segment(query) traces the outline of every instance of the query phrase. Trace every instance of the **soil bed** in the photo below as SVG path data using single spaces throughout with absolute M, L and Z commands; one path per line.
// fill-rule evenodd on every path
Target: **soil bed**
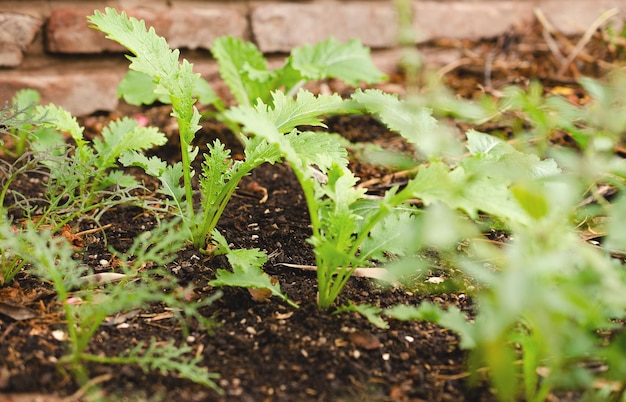
M 91 377 L 104 380 L 101 385 L 108 400 L 243 401 L 491 401 L 496 400 L 483 382 L 470 386 L 465 364 L 466 353 L 459 348 L 458 338 L 453 332 L 428 323 L 391 321 L 389 330 L 379 329 L 360 316 L 346 313 L 335 315 L 316 308 L 316 273 L 285 267 L 281 263 L 310 265 L 314 263 L 312 251 L 306 241 L 310 232 L 305 202 L 294 176 L 286 165 L 262 165 L 242 182 L 219 224 L 219 230 L 237 248 L 258 247 L 271 257 L 263 270 L 279 281 L 282 291 L 299 304 L 300 309 L 294 309 L 274 298 L 267 302 L 256 302 L 246 289 L 223 288 L 223 295 L 203 311 L 203 315 L 213 317 L 217 325 L 209 333 L 191 322 L 189 336 L 185 337 L 179 323 L 169 311 L 157 305 L 116 317 L 97 331 L 89 346 L 90 353 L 112 355 L 153 338 L 191 346 L 195 354 L 205 357 L 201 364 L 221 377 L 217 382 L 224 391 L 223 396 L 188 381 L 154 372 L 146 373 L 131 366 L 89 365 Z M 11 285 L 0 289 L 0 300 L 9 300 L 38 311 L 39 317 L 18 322 L 0 314 L 0 394 L 9 396 L 3 400 L 19 400 L 18 394 L 34 393 L 46 400 L 59 398 L 80 399 L 80 392 L 72 377 L 60 371 L 55 363 L 63 354 L 63 343 L 55 339 L 52 331 L 63 328 L 64 321 L 51 286 L 22 271 Z M 530 76 L 551 75 L 549 67 L 538 62 L 546 52 L 540 45 L 533 48 L 535 68 L 525 72 L 515 68 L 514 60 L 522 60 L 526 48 L 513 46 L 527 43 L 522 33 L 505 41 L 476 44 L 452 43 L 447 46 L 473 48 L 475 57 L 446 78 L 447 84 L 467 97 L 479 90 L 483 71 L 475 69 L 490 52 L 497 54 L 492 85 L 524 81 Z M 100 224 L 111 226 L 85 237 L 83 250 L 76 255 L 97 272 L 107 270 L 98 262 L 111 259 L 110 247 L 124 252 L 138 234 L 154 227 L 156 222 L 153 216 L 137 208 L 120 207 L 105 214 Z M 351 278 L 336 304 L 369 303 L 382 308 L 396 304 L 418 305 L 422 300 L 433 300 L 444 306 L 455 305 L 466 311 L 472 311 L 471 299 L 463 293 L 418 294 L 397 288 L 388 288 L 364 278 Z M 190 247 L 179 252 L 178 258 L 166 267 L 178 277 L 182 286 L 192 284 L 196 300 L 209 297 L 217 291 L 208 285 L 218 268 L 228 268 L 225 258 L 209 258 Z M 368 116 L 329 119 L 330 130 L 338 132 L 353 141 L 373 141 L 398 147 L 397 138 Z M 208 122 L 199 135 L 199 143 L 210 142 L 215 138 L 232 145 L 235 154 L 239 151 L 231 135 L 217 123 Z M 123 113 L 142 113 L 165 132 L 172 131 L 168 108 L 130 109 Z M 93 134 L 117 114 L 85 117 L 82 121 Z M 359 164 L 353 165 L 363 181 L 384 175 L 387 171 Z M 176 158 L 177 143 L 161 149 L 163 159 Z M 36 190 L 25 177 L 16 188 L 26 195 Z M 572 75 L 559 78 L 558 84 L 575 86 Z M 94 223 L 82 222 L 76 231 L 97 228 Z M 264 193 L 258 189 L 267 189 L 267 201 L 261 203 Z

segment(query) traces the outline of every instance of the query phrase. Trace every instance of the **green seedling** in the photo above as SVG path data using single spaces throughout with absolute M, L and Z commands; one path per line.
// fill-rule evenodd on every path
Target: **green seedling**
M 61 142 L 62 138 L 60 133 L 53 129 L 42 125 L 45 121 L 49 120 L 47 116 L 37 116 L 35 106 L 39 104 L 40 96 L 37 91 L 30 89 L 25 89 L 17 92 L 13 98 L 11 105 L 4 106 L 0 112 L 0 134 L 7 134 L 6 140 L 11 140 L 7 143 L 5 140 L 0 140 L 0 150 L 10 157 L 15 159 L 21 157 L 29 148 L 32 143 L 37 144 L 57 144 Z
M 218 99 L 209 93 L 198 74 L 193 73 L 191 64 L 185 60 L 179 65 L 179 50 L 171 51 L 165 40 L 157 35 L 153 29 L 147 30 L 143 22 L 108 9 L 103 14 L 97 11 L 89 18 L 96 28 L 106 32 L 109 38 L 122 44 L 132 52 L 130 69 L 141 74 L 128 77 L 126 83 L 134 77 L 149 82 L 143 77 L 150 76 L 153 92 L 146 88 L 145 93 L 155 93 L 163 101 L 172 105 L 174 115 L 178 121 L 181 147 L 181 162 L 170 167 L 156 158 L 147 158 L 137 154 L 128 154 L 123 159 L 123 164 L 141 166 L 147 173 L 160 179 L 163 185 L 160 191 L 170 198 L 177 213 L 189 223 L 191 239 L 196 247 L 205 248 L 222 213 L 242 177 L 263 163 L 274 163 L 280 160 L 280 155 L 273 145 L 260 138 L 242 139 L 245 146 L 245 160 L 234 162 L 219 140 L 208 146 L 200 180 L 202 200 L 199 212 L 194 210 L 191 178 L 193 174 L 191 164 L 199 151 L 190 145 L 199 126 L 200 115 L 195 105 L 195 96 L 205 94 L 202 98 L 224 110 Z M 221 75 L 238 102 L 249 106 L 264 99 L 273 99 L 272 89 L 286 86 L 293 95 L 306 79 L 320 79 L 326 77 L 339 77 L 351 83 L 362 81 L 373 82 L 384 77 L 369 60 L 367 50 L 355 41 L 342 45 L 332 39 L 313 47 L 305 47 L 296 52 L 281 69 L 268 70 L 265 59 L 254 45 L 231 37 L 216 39 L 212 49 L 219 65 Z M 329 97 L 323 106 L 306 113 L 307 118 L 342 111 L 342 104 L 339 98 Z M 307 124 L 307 120 L 284 114 L 282 123 L 286 127 Z M 358 60 L 360 68 L 353 71 L 347 67 Z M 120 91 L 126 94 L 130 90 L 126 84 Z M 309 101 L 312 96 L 302 95 L 303 100 Z M 182 177 L 183 187 L 178 183 Z M 223 117 L 230 122 L 227 114 Z
M 208 145 L 199 179 L 201 200 L 199 211 L 194 208 L 191 178 L 194 173 L 191 166 L 199 151 L 190 145 L 199 126 L 200 115 L 195 105 L 198 87 L 203 87 L 198 74 L 193 73 L 191 64 L 185 60 L 179 64 L 179 50 L 171 51 L 165 40 L 157 35 L 153 29 L 147 30 L 143 22 L 107 8 L 104 14 L 97 11 L 89 18 L 95 27 L 107 33 L 109 38 L 121 43 L 132 52 L 130 69 L 150 77 L 155 88 L 154 92 L 171 105 L 179 126 L 181 149 L 181 162 L 171 166 L 155 157 L 149 158 L 137 153 L 127 153 L 121 159 L 122 164 L 142 167 L 148 174 L 158 178 L 162 184 L 159 192 L 165 194 L 171 202 L 173 211 L 182 218 L 189 229 L 189 237 L 197 248 L 205 249 L 214 235 L 220 217 L 241 179 L 262 163 L 275 163 L 282 160 L 281 152 L 272 141 L 261 136 L 242 137 L 245 159 L 233 161 L 229 151 L 218 141 Z M 316 96 L 300 88 L 308 80 L 330 77 L 338 77 L 350 83 L 373 82 L 384 77 L 371 63 L 368 50 L 355 41 L 344 45 L 332 40 L 296 50 L 281 69 L 269 70 L 261 53 L 251 44 L 238 39 L 226 37 L 214 41 L 213 52 L 219 64 L 220 72 L 238 102 L 260 113 L 266 106 L 262 99 L 269 99 L 281 139 L 312 165 L 327 166 L 330 158 L 345 158 L 346 150 L 336 146 L 329 140 L 311 133 L 298 133 L 295 128 L 302 125 L 323 126 L 319 116 L 345 111 L 344 101 L 338 96 Z M 231 125 L 239 123 L 237 111 L 225 110 L 216 100 L 214 104 L 223 110 L 221 117 Z M 249 269 L 237 268 L 236 275 L 250 282 L 253 269 L 259 275 L 258 264 L 253 263 Z M 221 275 L 220 284 L 227 278 L 238 287 L 242 282 L 226 275 Z M 273 90 L 277 88 L 288 88 L 288 94 Z M 351 69 L 351 64 L 357 61 L 359 68 Z
M 90 341 L 107 318 L 121 312 L 144 308 L 151 303 L 162 303 L 181 313 L 181 324 L 186 325 L 184 320 L 196 319 L 209 330 L 212 323 L 201 315 L 198 309 L 211 303 L 219 294 L 210 297 L 199 303 L 190 303 L 184 299 L 183 292 L 176 292 L 177 282 L 161 267 L 171 261 L 187 239 L 176 228 L 178 222 L 170 222 L 151 232 L 138 236 L 129 250 L 121 256 L 123 274 L 117 274 L 119 281 L 101 284 L 93 280 L 94 275 L 89 275 L 88 268 L 72 258 L 74 251 L 65 238 L 53 236 L 50 232 L 36 229 L 32 226 L 28 226 L 2 239 L 3 247 L 18 256 L 28 265 L 31 272 L 51 282 L 64 312 L 66 323 L 64 330 L 68 346 L 67 352 L 59 361 L 60 368 L 70 370 L 77 382 L 89 392 L 92 392 L 86 363 L 91 362 L 103 364 L 134 364 L 146 371 L 158 371 L 183 377 L 222 392 L 213 381 L 217 376 L 198 365 L 202 357 L 190 357 L 191 348 L 177 345 L 172 341 L 164 345 L 153 340 L 149 345 L 140 343 L 116 356 L 107 356 L 89 352 Z M 145 269 L 148 265 L 156 268 Z
M 119 204 L 140 203 L 130 192 L 141 188 L 135 178 L 116 169 L 120 158 L 128 152 L 137 152 L 165 143 L 166 137 L 154 128 L 140 127 L 135 119 L 125 118 L 111 122 L 103 129 L 102 137 L 90 142 L 83 137 L 83 129 L 69 112 L 52 104 L 46 106 L 30 104 L 29 108 L 8 119 L 4 124 L 15 129 L 29 145 L 28 153 L 21 146 L 14 148 L 22 154 L 13 163 L 3 162 L 3 169 L 7 175 L 2 177 L 0 201 L 4 204 L 11 183 L 21 175 L 32 174 L 46 179 L 40 180 L 45 188 L 41 199 L 30 199 L 18 193 L 12 192 L 11 210 L 41 225 L 47 225 L 55 231 L 77 218 L 89 218 L 97 219 L 107 210 Z M 18 102 L 32 101 L 38 100 L 38 92 L 30 90 L 17 95 Z M 74 143 L 74 148 L 67 144 L 61 132 L 69 133 Z M 16 118 L 20 121 L 19 128 L 15 124 Z

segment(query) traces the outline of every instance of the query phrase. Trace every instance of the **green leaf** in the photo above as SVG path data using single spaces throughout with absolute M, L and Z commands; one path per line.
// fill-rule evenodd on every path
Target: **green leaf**
M 234 97 L 240 105 L 250 105 L 255 103 L 258 97 L 264 102 L 271 89 L 272 74 L 268 71 L 266 61 L 263 55 L 253 43 L 229 36 L 216 38 L 211 47 L 211 51 L 218 64 L 220 75 L 226 83 Z
M 300 157 L 303 162 L 308 165 L 315 165 L 323 172 L 328 171 L 334 163 L 343 167 L 347 167 L 348 163 L 347 149 L 334 137 L 325 132 L 314 132 L 310 131 L 302 132 L 298 132 L 295 130 L 286 136 L 295 151 Z
M 525 182 L 516 184 L 511 187 L 511 191 L 518 203 L 526 212 L 530 216 L 536 220 L 538 220 L 546 216 L 549 211 L 549 205 L 547 200 L 543 193 L 543 188 L 539 183 L 533 182 Z
M 166 104 L 170 103 L 169 95 L 165 94 L 159 94 L 155 93 L 156 85 L 150 75 L 140 72 L 132 70 L 129 70 L 124 77 L 118 86 L 117 91 L 118 97 L 122 97 L 129 104 L 138 106 L 143 104 L 150 105 L 157 101 Z
M 126 167 L 135 166 L 141 167 L 147 174 L 153 177 L 160 178 L 167 167 L 167 163 L 156 156 L 148 157 L 143 154 L 134 151 L 132 152 L 128 152 L 124 154 L 119 158 L 119 162 Z
M 39 104 L 40 100 L 40 96 L 39 92 L 33 89 L 23 89 L 18 91 L 12 99 L 12 104 L 19 113 L 15 117 L 23 120 L 26 116 L 24 115 L 26 111 L 33 109 L 28 109 Z
M 267 113 L 275 124 L 278 130 L 282 133 L 287 133 L 292 131 L 296 127 L 305 125 L 326 127 L 321 120 L 320 116 L 340 113 L 345 107 L 344 100 L 337 94 L 316 96 L 307 90 L 299 89 L 296 99 L 287 96 L 281 91 L 272 91 L 273 107 L 265 107 L 261 103 L 257 107 L 257 111 Z
M 217 202 L 218 196 L 221 192 L 226 182 L 230 179 L 232 171 L 231 167 L 230 150 L 225 149 L 224 145 L 218 139 L 213 144 L 208 146 L 208 152 L 204 154 L 205 161 L 202 167 L 203 173 L 200 180 L 202 191 L 204 198 L 203 202 L 211 205 Z
M 357 86 L 361 81 L 370 84 L 382 81 L 386 76 L 376 68 L 372 61 L 369 48 L 362 45 L 359 40 L 353 39 L 346 43 L 341 43 L 330 37 L 328 40 L 311 45 L 307 45 L 293 50 L 291 56 L 291 64 L 295 70 L 299 71 L 302 76 L 310 80 L 318 80 L 328 78 L 338 78 L 353 86 Z
M 243 138 L 244 144 L 245 164 L 253 164 L 257 166 L 263 163 L 267 163 L 274 164 L 282 159 L 281 153 L 277 146 L 268 142 L 267 140 L 260 136 L 256 136 L 251 138 L 245 137 Z
M 381 318 L 382 309 L 374 306 L 370 304 L 361 304 L 357 305 L 350 301 L 348 305 L 343 305 L 333 312 L 333 315 L 345 312 L 356 312 L 365 317 L 372 324 L 379 328 L 386 329 L 390 328 L 387 322 Z
M 415 248 L 415 244 L 410 240 L 414 234 L 408 230 L 417 224 L 414 214 L 409 212 L 398 210 L 394 210 L 387 215 L 377 224 L 373 228 L 365 240 L 361 243 L 360 252 L 360 257 L 367 259 L 374 259 L 378 261 L 385 261 L 389 259 L 389 255 L 393 255 L 394 257 L 406 255 L 408 251 Z
M 97 163 L 99 168 L 107 168 L 115 166 L 118 157 L 127 152 L 132 151 L 139 151 L 148 149 L 156 145 L 164 145 L 167 141 L 166 136 L 155 127 L 140 127 L 135 119 L 124 117 L 122 119 L 111 121 L 108 125 L 103 128 L 102 137 L 96 137 L 93 142 L 93 147 L 98 155 Z
M 172 166 L 168 166 L 166 162 L 155 156 L 149 158 L 146 156 L 135 151 L 131 151 L 124 154 L 119 158 L 119 162 L 125 166 L 137 166 L 142 168 L 150 176 L 157 178 L 161 181 L 161 187 L 156 191 L 171 198 L 176 203 L 178 211 L 183 212 L 183 201 L 185 197 L 185 193 L 184 189 L 181 185 L 181 180 L 183 175 L 182 164 L 179 162 Z
M 83 134 L 84 129 L 79 125 L 77 120 L 66 110 L 53 104 L 50 104 L 45 106 L 37 106 L 36 111 L 36 115 L 38 119 L 45 119 L 43 125 L 55 127 L 58 130 L 68 132 L 76 143 L 79 149 L 83 147 L 87 143 L 84 139 Z
M 157 35 L 154 28 L 146 29 L 145 22 L 132 17 L 128 17 L 124 11 L 120 14 L 114 9 L 107 7 L 104 14 L 97 10 L 87 19 L 95 25 L 93 27 L 106 33 L 108 38 L 119 43 L 131 51 L 136 56 L 127 56 L 131 63 L 130 68 L 153 77 L 157 87 L 157 94 L 168 94 L 181 101 L 192 101 L 191 94 L 199 75 L 191 73 L 190 65 L 183 62 L 183 66 L 179 66 L 179 51 L 170 49 L 165 39 Z
M 116 10 L 107 7 L 104 14 L 97 10 L 87 19 L 95 25 L 93 27 L 106 33 L 108 38 L 121 44 L 132 52 L 136 56 L 127 56 L 131 62 L 130 69 L 149 75 L 156 86 L 155 91 L 156 95 L 168 95 L 174 110 L 172 115 L 178 119 L 180 135 L 182 140 L 188 145 L 193 138 L 195 132 L 200 128 L 198 124 L 199 114 L 194 105 L 195 101 L 193 95 L 199 79 L 199 74 L 193 73 L 192 65 L 186 59 L 179 63 L 179 51 L 170 49 L 165 39 L 157 35 L 153 27 L 147 30 L 144 21 L 140 21 L 133 17 L 127 17 L 125 12 L 118 14 Z
M 359 89 L 352 96 L 353 99 L 364 106 L 367 111 L 375 115 L 390 129 L 397 132 L 410 142 L 419 148 L 427 156 L 435 156 L 441 151 L 442 145 L 442 132 L 438 127 L 437 121 L 432 115 L 432 110 L 424 107 L 415 107 L 398 98 L 397 94 L 392 94 L 384 93 L 379 90 L 370 90 L 362 91 Z
M 426 205 L 439 201 L 453 209 L 461 209 L 474 219 L 478 218 L 478 212 L 482 211 L 506 220 L 523 224 L 529 224 L 528 215 L 521 209 L 508 188 L 510 181 L 502 178 L 485 176 L 466 172 L 462 165 L 451 171 L 444 163 L 434 162 L 428 166 L 421 168 L 416 176 L 408 183 L 405 191 L 412 193 L 414 197 L 421 198 Z
M 217 269 L 216 278 L 208 283 L 216 287 L 226 286 L 259 289 L 266 289 L 270 291 L 272 295 L 278 297 L 293 307 L 297 308 L 299 307 L 280 291 L 280 287 L 278 283 L 272 283 L 270 276 L 264 273 L 261 269 L 262 265 L 267 261 L 267 256 L 257 249 L 240 249 L 232 250 L 227 243 L 225 238 L 215 230 L 212 235 L 213 242 L 220 247 L 220 251 L 225 253 L 228 260 L 232 267 L 233 271 L 231 272 L 221 269 Z

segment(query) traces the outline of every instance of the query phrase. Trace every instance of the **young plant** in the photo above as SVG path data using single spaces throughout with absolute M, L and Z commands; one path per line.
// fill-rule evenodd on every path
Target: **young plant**
M 141 151 L 166 142 L 165 136 L 154 128 L 140 127 L 135 119 L 125 118 L 109 123 L 103 130 L 101 138 L 97 138 L 91 143 L 84 138 L 83 129 L 69 112 L 52 104 L 45 106 L 30 104 L 29 108 L 8 119 L 5 124 L 23 134 L 17 135 L 29 144 L 28 152 L 16 144 L 15 150 L 22 153 L 13 163 L 3 162 L 7 174 L 2 179 L 0 200 L 3 204 L 12 182 L 22 175 L 28 173 L 45 178 L 40 181 L 45 188 L 41 199 L 34 199 L 12 192 L 14 200 L 10 209 L 40 225 L 48 225 L 55 231 L 77 218 L 90 217 L 97 220 L 106 210 L 124 203 L 137 203 L 137 199 L 130 193 L 140 187 L 136 179 L 116 169 L 119 160 L 126 152 Z M 38 100 L 38 92 L 30 90 L 17 97 L 23 103 L 27 93 L 29 100 Z M 76 149 L 67 144 L 61 132 L 69 133 Z M 15 118 L 21 123 L 15 128 Z
M 44 127 L 42 123 L 50 119 L 46 116 L 37 116 L 35 110 L 35 106 L 39 104 L 40 96 L 38 92 L 32 89 L 24 89 L 17 92 L 12 101 L 11 105 L 7 105 L 0 110 L 0 133 L 5 134 L 4 140 L 0 140 L 0 150 L 10 157 L 14 159 L 21 157 L 27 150 L 32 143 L 59 143 L 62 139 L 60 133 L 48 127 Z
M 470 368 L 474 371 L 487 366 L 489 378 L 501 401 L 544 401 L 553 391 L 576 390 L 589 400 L 624 400 L 624 337 L 611 335 L 620 332 L 626 309 L 626 281 L 622 262 L 626 245 L 623 227 L 624 197 L 611 200 L 598 189 L 608 183 L 622 193 L 626 182 L 626 164 L 622 158 L 613 154 L 623 130 L 623 106 L 619 90 L 623 77 L 612 75 L 608 85 L 596 80 L 582 79 L 593 98 L 583 108 L 552 96 L 545 100 L 536 86 L 527 94 L 519 88 L 506 91 L 518 100 L 516 115 L 528 119 L 532 132 L 514 130 L 516 137 L 511 143 L 473 131 L 467 133 L 467 155 L 451 159 L 445 164 L 436 159 L 419 169 L 415 178 L 406 185 L 427 205 L 413 239 L 414 244 L 424 246 L 436 246 L 437 250 L 452 249 L 451 262 L 464 274 L 473 278 L 479 284 L 472 292 L 474 311 L 470 320 L 455 310 L 431 314 L 432 305 L 423 303 L 419 306 L 398 306 L 383 313 L 397 319 L 418 319 L 436 322 L 459 333 L 462 347 L 470 350 Z M 495 246 L 476 235 L 478 226 L 469 231 L 459 229 L 438 212 L 436 221 L 428 218 L 438 204 L 463 211 L 478 222 L 487 214 L 497 218 L 509 234 L 508 241 Z M 383 107 L 386 95 L 367 92 L 354 95 L 369 111 L 376 111 L 382 121 L 405 136 L 413 126 L 400 105 Z M 580 151 L 549 146 L 549 137 L 557 130 L 567 130 L 575 139 Z M 420 264 L 420 259 L 410 257 L 390 265 L 397 277 Z M 520 138 L 537 145 L 520 148 L 554 156 L 555 160 L 541 160 L 537 154 L 519 152 Z M 591 235 L 602 239 L 602 247 L 584 241 Z M 416 145 L 432 143 L 418 136 Z M 593 369 L 602 362 L 607 364 L 602 371 Z
M 186 60 L 179 64 L 179 50 L 171 51 L 165 40 L 157 35 L 153 29 L 147 30 L 144 23 L 107 7 L 104 14 L 97 11 L 89 19 L 95 27 L 107 33 L 109 38 L 122 44 L 132 52 L 130 69 L 150 77 L 156 93 L 167 103 L 172 103 L 173 113 L 178 122 L 181 148 L 181 162 L 171 166 L 160 160 L 133 153 L 125 155 L 122 161 L 125 165 L 141 166 L 147 173 L 160 179 L 163 185 L 159 191 L 169 197 L 177 214 L 183 217 L 190 230 L 190 237 L 196 247 L 205 249 L 221 215 L 241 179 L 262 163 L 274 163 L 282 159 L 275 146 L 262 137 L 242 138 L 245 148 L 245 159 L 236 161 L 230 159 L 230 153 L 218 140 L 209 145 L 200 177 L 200 193 L 202 197 L 199 211 L 195 212 L 191 179 L 193 173 L 191 165 L 199 150 L 190 145 L 199 126 L 200 115 L 196 107 L 194 95 L 201 93 L 198 88 L 209 88 L 205 85 L 199 85 L 200 76 L 192 72 L 192 65 Z M 213 45 L 213 52 L 218 62 L 221 74 L 237 101 L 247 106 L 264 105 L 263 99 L 283 101 L 285 94 L 280 98 L 271 90 L 281 87 L 288 87 L 291 97 L 306 79 L 318 79 L 332 76 L 341 78 L 352 84 L 362 80 L 370 82 L 384 78 L 368 58 L 368 51 L 355 41 L 342 45 L 332 39 L 312 47 L 305 47 L 294 53 L 283 68 L 270 71 L 263 56 L 254 45 L 235 38 L 218 38 Z M 300 91 L 298 97 L 302 99 L 298 108 L 313 107 L 307 111 L 298 109 L 293 116 L 284 111 L 281 117 L 281 129 L 287 132 L 299 125 L 310 124 L 320 125 L 318 115 L 342 112 L 343 104 L 338 96 L 316 98 L 306 92 Z M 206 96 L 218 109 L 225 110 L 215 96 Z M 358 69 L 347 68 L 356 60 L 360 61 Z M 233 124 L 226 110 L 222 118 Z M 179 182 L 182 177 L 183 187 Z
M 145 371 L 154 370 L 177 375 L 222 392 L 213 381 L 217 376 L 197 365 L 202 357 L 189 357 L 190 347 L 178 346 L 172 341 L 164 345 L 152 341 L 147 347 L 143 342 L 117 356 L 108 356 L 89 352 L 90 341 L 107 318 L 120 312 L 143 308 L 150 303 L 162 303 L 183 314 L 185 319 L 198 319 L 200 323 L 210 328 L 211 323 L 199 313 L 198 309 L 211 303 L 218 295 L 205 299 L 200 303 L 190 303 L 184 299 L 183 292 L 176 292 L 177 281 L 160 267 L 170 262 L 186 240 L 184 234 L 177 230 L 177 222 L 170 222 L 151 232 L 147 232 L 137 237 L 128 251 L 121 258 L 123 274 L 117 274 L 119 282 L 99 285 L 95 275 L 88 275 L 87 268 L 72 258 L 74 250 L 64 237 L 55 237 L 51 232 L 39 230 L 28 226 L 3 239 L 3 246 L 22 259 L 33 273 L 51 282 L 57 294 L 58 301 L 64 310 L 66 323 L 65 329 L 68 345 L 68 353 L 58 361 L 62 369 L 69 368 L 79 385 L 90 387 L 86 362 L 93 362 L 103 364 L 136 364 Z M 157 268 L 144 268 L 157 265 Z

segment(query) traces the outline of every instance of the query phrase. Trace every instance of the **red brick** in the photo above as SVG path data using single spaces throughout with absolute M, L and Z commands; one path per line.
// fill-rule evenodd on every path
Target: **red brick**
M 42 104 L 53 103 L 65 108 L 75 115 L 85 115 L 100 110 L 115 110 L 118 104 L 117 93 L 117 86 L 123 75 L 124 70 L 114 71 L 109 69 L 103 70 L 87 70 L 68 69 L 68 71 L 61 72 L 55 70 L 39 71 L 32 74 L 19 73 L 15 72 L 0 75 L 0 99 L 11 99 L 19 89 L 30 88 L 38 90 L 42 98 Z
M 0 66 L 11 67 L 19 66 L 23 59 L 23 53 L 26 49 L 33 41 L 42 24 L 40 19 L 25 15 L 16 13 L 0 13 Z
M 447 2 L 433 1 L 424 1 L 414 0 L 414 6 L 415 11 L 414 25 L 418 35 L 418 41 L 426 41 L 438 38 L 463 39 L 475 39 L 493 37 L 497 36 L 507 31 L 517 24 L 533 20 L 533 1 L 451 1 Z
M 375 48 L 393 47 L 396 43 L 397 29 L 397 15 L 392 1 L 382 2 L 325 2 L 315 3 L 271 3 L 259 5 L 253 8 L 251 15 L 251 27 L 259 49 L 264 52 L 288 52 L 294 47 L 327 39 L 330 35 L 341 41 L 358 38 L 366 45 Z
M 196 7 L 190 6 L 183 8 L 169 8 L 151 9 L 147 8 L 126 10 L 127 14 L 146 22 L 146 26 L 155 28 L 157 34 L 166 38 L 171 47 L 192 49 L 201 48 L 208 49 L 215 38 L 224 35 L 231 35 L 239 37 L 245 37 L 247 33 L 247 19 L 243 12 L 235 8 L 215 6 L 211 7 Z M 106 39 L 103 33 L 90 28 L 86 16 L 91 15 L 91 11 L 68 9 L 55 10 L 50 17 L 46 30 L 47 50 L 54 53 L 98 53 L 106 51 L 123 51 L 122 47 L 114 42 Z

